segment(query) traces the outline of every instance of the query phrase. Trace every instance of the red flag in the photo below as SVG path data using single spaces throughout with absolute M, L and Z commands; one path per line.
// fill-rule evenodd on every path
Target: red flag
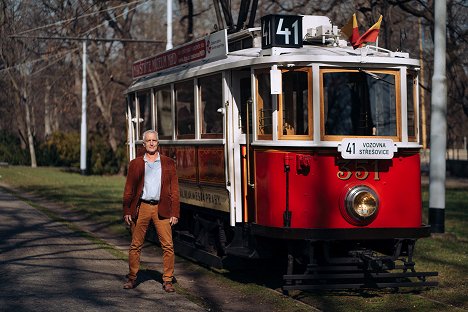
M 372 42 L 376 42 L 377 39 L 379 34 L 381 22 L 382 22 L 382 15 L 380 15 L 380 17 L 378 21 L 357 40 L 353 46 L 355 48 L 359 47 L 364 43 Z
M 355 42 L 358 40 L 359 36 L 358 24 L 357 23 L 356 14 L 352 14 L 354 15 L 352 17 L 347 24 L 342 27 L 341 31 L 346 37 L 350 43 L 354 46 Z

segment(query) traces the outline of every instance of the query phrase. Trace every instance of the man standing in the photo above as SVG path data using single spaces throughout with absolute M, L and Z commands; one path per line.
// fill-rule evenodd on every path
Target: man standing
M 171 158 L 158 154 L 158 136 L 156 131 L 148 130 L 143 133 L 143 145 L 146 151 L 144 155 L 136 158 L 130 162 L 123 197 L 123 212 L 125 222 L 131 226 L 132 240 L 129 250 L 129 272 L 127 281 L 123 286 L 124 290 L 135 288 L 137 273 L 139 269 L 141 251 L 149 224 L 152 219 L 163 251 L 163 289 L 167 292 L 174 292 L 175 290 L 172 284 L 175 259 L 172 236 L 172 226 L 177 224 L 180 211 L 178 179 L 176 173 L 175 163 Z

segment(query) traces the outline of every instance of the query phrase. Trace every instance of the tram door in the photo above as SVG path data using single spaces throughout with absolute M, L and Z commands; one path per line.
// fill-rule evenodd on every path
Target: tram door
M 250 69 L 245 69 L 232 72 L 232 81 L 234 102 L 236 106 L 237 120 L 237 129 L 234 140 L 234 144 L 239 148 L 234 148 L 238 156 L 238 164 L 237 168 L 240 168 L 240 175 L 238 175 L 239 180 L 236 181 L 236 188 L 241 190 L 237 198 L 237 202 L 241 202 L 242 210 L 237 212 L 237 221 L 250 222 L 255 221 L 255 206 L 253 182 L 254 165 L 253 154 L 250 144 L 252 140 L 252 88 L 251 73 Z

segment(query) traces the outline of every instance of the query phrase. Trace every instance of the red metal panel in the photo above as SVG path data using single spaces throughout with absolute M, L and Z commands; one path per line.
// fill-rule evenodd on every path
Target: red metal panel
M 197 181 L 197 171 L 196 152 L 196 148 L 193 146 L 178 146 L 176 149 L 176 164 L 177 172 L 179 179 L 183 180 L 187 180 L 195 182 Z
M 199 173 L 199 177 L 200 183 L 212 183 L 225 184 L 225 173 L 224 154 L 224 150 L 223 146 L 209 147 L 200 146 L 198 149 Z
M 283 215 L 286 204 L 286 181 L 284 169 L 284 160 L 287 153 L 292 159 L 290 163 L 289 208 L 292 213 L 291 228 L 354 228 L 357 227 L 347 222 L 343 216 L 340 207 L 349 188 L 356 185 L 368 185 L 376 191 L 380 200 L 380 208 L 376 219 L 366 227 L 374 228 L 385 227 L 419 227 L 422 221 L 421 212 L 420 160 L 418 153 L 407 154 L 399 153 L 391 160 L 353 160 L 345 161 L 338 155 L 331 151 L 327 153 L 289 153 L 278 151 L 255 151 L 255 181 L 257 212 L 257 223 L 261 225 L 279 227 L 283 227 Z

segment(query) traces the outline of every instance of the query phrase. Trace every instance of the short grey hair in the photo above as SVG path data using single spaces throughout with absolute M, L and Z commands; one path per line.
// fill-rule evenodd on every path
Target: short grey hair
M 145 138 L 147 134 L 152 133 L 156 135 L 156 138 L 159 142 L 159 138 L 158 133 L 156 130 L 149 129 L 151 130 L 147 130 L 143 133 L 142 137 L 145 142 Z

